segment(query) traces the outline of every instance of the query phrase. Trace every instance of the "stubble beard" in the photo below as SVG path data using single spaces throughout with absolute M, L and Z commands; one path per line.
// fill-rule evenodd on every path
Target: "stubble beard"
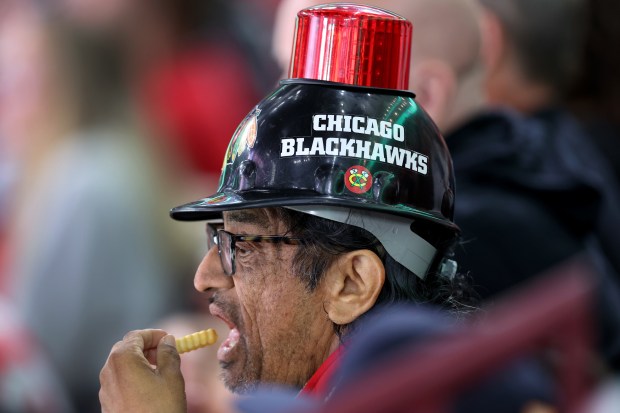
M 248 357 L 245 361 L 240 373 L 236 377 L 231 370 L 233 367 L 233 363 L 220 362 L 221 371 L 220 373 L 220 377 L 227 389 L 236 394 L 243 395 L 254 391 L 260 386 L 260 367 Z M 243 347 L 247 349 L 247 345 Z

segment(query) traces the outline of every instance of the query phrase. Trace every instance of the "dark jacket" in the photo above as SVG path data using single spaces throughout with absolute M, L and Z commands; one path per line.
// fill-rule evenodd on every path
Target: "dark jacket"
M 563 111 L 550 110 L 528 118 L 506 111 L 498 111 L 479 116 L 445 138 L 453 158 L 456 180 L 456 202 L 455 221 L 462 229 L 462 243 L 457 252 L 460 271 L 470 272 L 477 290 L 483 299 L 504 291 L 580 253 L 589 254 L 599 268 L 600 277 L 597 301 L 601 307 L 599 320 L 605 354 L 618 368 L 620 351 L 620 287 L 620 201 L 618 185 L 606 161 L 577 122 Z

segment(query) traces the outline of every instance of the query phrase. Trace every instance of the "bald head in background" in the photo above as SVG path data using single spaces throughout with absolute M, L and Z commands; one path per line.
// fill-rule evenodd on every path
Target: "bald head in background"
M 475 0 L 410 0 L 406 1 L 390 0 L 370 0 L 351 2 L 385 9 L 400 15 L 413 23 L 412 56 L 409 87 L 417 96 L 416 101 L 423 106 L 444 133 L 449 132 L 484 106 L 483 84 L 484 74 L 481 57 L 482 41 L 479 23 L 480 9 Z M 287 77 L 291 55 L 296 15 L 299 10 L 328 2 L 313 0 L 282 0 L 276 14 L 273 43 L 273 51 L 274 57 L 282 69 L 283 78 Z

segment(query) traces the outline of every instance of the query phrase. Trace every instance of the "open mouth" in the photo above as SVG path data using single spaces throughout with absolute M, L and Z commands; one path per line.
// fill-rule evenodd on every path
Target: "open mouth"
M 211 314 L 217 317 L 227 324 L 230 330 L 226 339 L 222 343 L 219 348 L 217 352 L 217 357 L 220 362 L 230 362 L 233 354 L 232 353 L 235 348 L 239 342 L 240 337 L 240 333 L 236 325 L 233 323 L 224 315 L 222 310 L 214 304 L 212 304 L 208 307 Z
M 235 348 L 239 341 L 240 334 L 238 329 L 234 328 L 230 330 L 228 337 L 220 346 L 217 352 L 217 356 L 219 361 L 226 362 L 230 361 L 231 353 L 234 348 Z

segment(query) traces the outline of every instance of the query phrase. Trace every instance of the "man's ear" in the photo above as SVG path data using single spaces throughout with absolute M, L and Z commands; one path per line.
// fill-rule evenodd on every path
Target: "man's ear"
M 451 115 L 451 107 L 457 91 L 457 81 L 456 74 L 452 68 L 445 62 L 438 59 L 425 59 L 415 64 L 411 73 L 411 89 L 416 95 L 416 100 L 432 118 L 441 130 L 447 127 L 446 123 Z
M 323 280 L 323 286 L 326 290 L 325 301 L 325 309 L 331 321 L 336 324 L 343 325 L 353 321 L 373 307 L 384 284 L 385 278 L 385 269 L 381 260 L 375 253 L 369 250 L 356 250 L 342 255 L 330 266 Z
M 505 34 L 502 25 L 497 16 L 490 12 L 485 11 L 480 19 L 481 41 L 481 55 L 484 66 L 488 76 L 492 76 L 500 70 L 507 51 Z

